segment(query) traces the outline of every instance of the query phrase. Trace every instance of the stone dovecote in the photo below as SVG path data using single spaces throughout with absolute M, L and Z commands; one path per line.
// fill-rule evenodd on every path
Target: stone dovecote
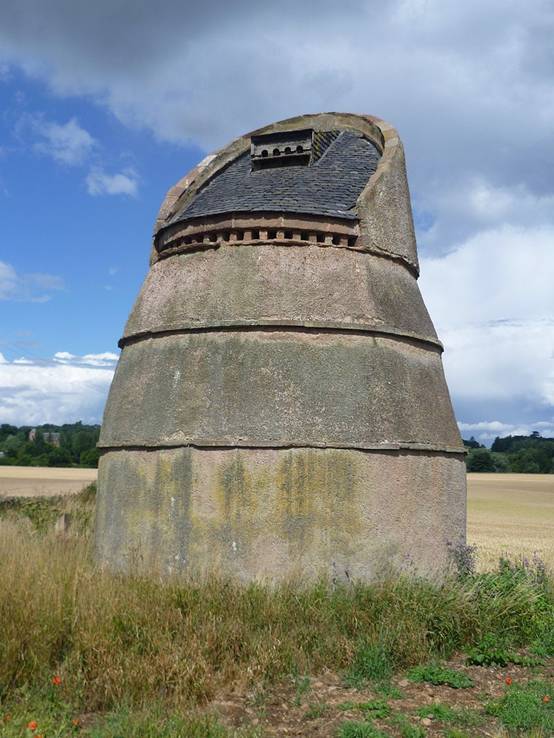
M 196 575 L 211 571 L 245 580 L 328 576 L 372 579 L 385 567 L 404 568 L 428 575 L 444 572 L 451 548 L 465 541 L 465 479 L 464 450 L 454 418 L 441 362 L 442 349 L 416 283 L 419 270 L 402 145 L 394 128 L 375 117 L 330 113 L 288 119 L 242 137 L 202 162 L 169 191 L 156 221 L 149 271 L 120 340 L 122 352 L 107 403 L 101 435 L 96 545 L 98 559 L 113 568 Z

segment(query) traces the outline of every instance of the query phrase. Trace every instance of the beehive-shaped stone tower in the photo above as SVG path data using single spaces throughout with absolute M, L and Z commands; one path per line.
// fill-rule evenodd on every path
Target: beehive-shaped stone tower
M 394 128 L 374 117 L 329 113 L 284 120 L 242 137 L 205 160 L 168 192 L 156 223 L 150 269 L 120 340 L 122 353 L 109 396 L 102 427 L 96 536 L 98 559 L 116 569 L 135 567 L 154 572 L 217 572 L 242 579 L 330 576 L 372 579 L 386 564 L 427 574 L 445 569 L 449 547 L 465 541 L 465 470 L 463 450 L 443 372 L 439 342 L 417 286 L 418 262 L 402 145 Z

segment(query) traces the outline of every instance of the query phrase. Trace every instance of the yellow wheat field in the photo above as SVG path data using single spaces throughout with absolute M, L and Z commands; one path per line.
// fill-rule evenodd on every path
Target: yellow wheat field
M 508 555 L 512 558 L 522 556 L 529 558 L 536 554 L 554 569 L 554 475 L 518 474 L 468 474 L 468 543 L 479 546 L 479 566 L 483 569 L 495 564 L 501 555 Z
M 0 466 L 0 497 L 9 497 L 16 496 L 20 497 L 51 496 L 74 493 L 80 491 L 91 482 L 96 481 L 97 469 L 67 468 L 21 467 L 9 466 Z

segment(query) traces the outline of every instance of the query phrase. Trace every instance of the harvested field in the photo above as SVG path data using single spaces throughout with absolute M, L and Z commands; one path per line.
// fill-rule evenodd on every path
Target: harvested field
M 500 556 L 532 558 L 535 553 L 554 569 L 554 475 L 522 474 L 468 474 L 468 543 L 479 546 L 479 566 L 483 569 L 495 564 Z
M 0 466 L 0 497 L 22 497 L 53 496 L 69 494 L 81 491 L 86 486 L 92 482 L 96 481 L 97 469 L 71 468 L 29 467 Z

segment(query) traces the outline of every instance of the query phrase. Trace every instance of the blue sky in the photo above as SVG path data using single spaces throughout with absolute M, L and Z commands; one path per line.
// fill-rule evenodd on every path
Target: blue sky
M 1 128 L 0 191 L 4 246 L 1 256 L 28 285 L 11 299 L 2 301 L 2 330 L 0 350 L 8 360 L 23 356 L 47 360 L 60 350 L 78 355 L 113 351 L 134 298 L 148 268 L 149 238 L 157 209 L 169 185 L 197 162 L 202 153 L 198 147 L 155 141 L 150 133 L 124 127 L 114 116 L 85 99 L 61 99 L 52 95 L 42 83 L 29 79 L 16 69 L 9 69 L 0 85 Z M 112 195 L 94 176 L 123 177 Z M 68 131 L 54 136 L 48 126 L 54 125 Z M 51 281 L 25 277 L 34 274 L 53 276 Z M 85 130 L 90 139 L 79 136 Z
M 162 12 L 151 0 L 99 0 L 93 5 L 65 0 L 5 0 L 0 9 L 0 328 L 0 422 L 28 423 L 100 420 L 117 353 L 117 341 L 148 266 L 152 224 L 166 190 L 209 151 L 262 124 L 300 113 L 329 110 L 373 113 L 395 124 L 404 140 L 422 270 L 420 286 L 446 351 L 444 363 L 462 434 L 489 442 L 497 435 L 535 430 L 554 436 L 554 46 L 554 8 L 547 0 L 516 1 L 393 0 L 385 5 L 370 0 L 269 2 L 207 0 L 193 6 L 168 0 Z

